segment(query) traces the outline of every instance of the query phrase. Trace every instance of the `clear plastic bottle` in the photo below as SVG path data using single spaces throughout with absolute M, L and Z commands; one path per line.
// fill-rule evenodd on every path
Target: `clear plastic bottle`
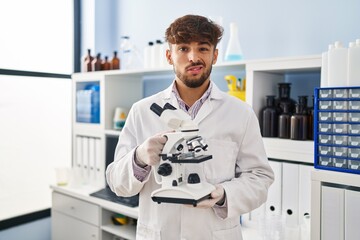
M 130 37 L 128 36 L 122 36 L 121 39 L 122 37 L 121 47 L 120 45 L 121 53 L 122 65 L 122 69 L 130 69 L 132 64 L 132 46 L 130 42 Z
M 243 59 L 243 54 L 240 43 L 238 33 L 238 29 L 236 23 L 232 22 L 231 24 L 230 22 L 230 36 L 226 50 L 225 55 L 225 61 L 238 61 Z
M 334 45 L 334 48 L 329 51 L 328 54 L 328 86 L 331 87 L 343 87 L 347 85 L 348 57 L 348 52 L 347 48 L 344 48 L 341 42 L 337 41 Z
M 321 72 L 321 76 L 320 87 L 322 87 L 323 88 L 328 86 L 328 52 L 329 51 L 335 47 L 331 44 L 328 46 L 328 51 L 327 51 L 322 53 L 322 61 Z
M 152 67 L 157 68 L 161 67 L 160 66 L 160 62 L 161 62 L 160 58 L 161 48 L 162 50 L 161 45 L 162 44 L 161 40 L 156 40 L 155 44 L 154 45 L 152 51 L 153 49 L 152 58 Z
M 348 55 L 348 75 L 347 86 L 360 86 L 360 39 L 358 39 L 354 42 L 349 44 Z
M 147 69 L 152 67 L 152 49 L 154 44 L 151 40 L 149 43 L 148 41 L 148 45 L 144 48 L 144 68 Z

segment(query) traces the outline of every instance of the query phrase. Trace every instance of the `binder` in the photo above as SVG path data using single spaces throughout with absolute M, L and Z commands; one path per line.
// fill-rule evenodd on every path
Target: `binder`
M 95 158 L 96 151 L 95 150 L 95 138 L 91 137 L 89 137 L 89 170 L 89 181 L 91 185 L 95 184 L 96 175 Z
M 299 225 L 304 224 L 304 217 L 307 213 L 311 216 L 310 210 L 311 212 L 311 172 L 313 168 L 312 166 L 303 165 L 299 165 Z
M 95 177 L 96 185 L 103 187 L 105 187 L 105 160 L 101 157 L 102 155 L 101 140 L 100 138 L 96 138 L 95 141 L 95 155 L 94 153 L 95 159 L 95 165 L 96 175 Z
M 89 137 L 82 137 L 83 156 L 83 180 L 84 184 L 88 184 L 89 182 Z
M 286 225 L 288 227 L 299 227 L 299 165 L 290 163 L 282 163 L 282 181 L 283 185 L 282 204 L 282 213 L 285 217 Z
M 82 184 L 83 180 L 83 170 L 82 172 L 83 166 L 83 141 L 81 136 L 76 136 L 75 155 L 76 155 L 74 163 L 74 184 Z
M 360 192 L 358 191 L 349 190 L 345 190 L 345 240 L 358 240 L 360 237 L 360 229 L 359 225 L 360 219 Z
M 282 198 L 281 200 L 282 192 L 282 163 L 280 162 L 273 161 L 269 161 L 269 163 L 274 173 L 275 178 L 273 183 L 270 187 L 268 193 L 268 198 L 266 204 L 266 208 L 265 212 L 266 216 L 277 216 L 281 215 L 282 205 Z
M 322 186 L 321 189 L 321 238 L 328 240 L 335 240 L 344 239 L 344 189 L 326 186 Z

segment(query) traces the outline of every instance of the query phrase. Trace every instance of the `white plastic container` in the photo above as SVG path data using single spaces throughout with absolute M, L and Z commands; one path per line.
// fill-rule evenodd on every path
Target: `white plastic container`
M 166 51 L 168 48 L 168 44 L 163 42 L 160 44 L 159 55 L 159 67 L 164 67 L 168 66 L 168 63 L 166 57 Z
M 153 42 L 148 42 L 148 44 L 144 49 L 144 68 L 147 69 L 151 68 L 151 64 L 152 56 L 151 57 L 152 52 L 153 44 L 154 46 Z
M 152 55 L 151 66 L 153 68 L 159 68 L 160 66 L 160 59 L 159 61 L 160 57 L 161 45 L 161 40 L 156 40 L 156 41 L 152 49 L 152 52 L 151 57 Z
M 225 56 L 225 61 L 238 61 L 243 59 L 243 55 L 238 35 L 238 29 L 236 23 L 232 22 L 231 24 L 230 22 L 230 36 L 228 44 L 226 49 Z
M 321 88 L 328 87 L 328 53 L 327 51 L 322 53 L 322 60 L 321 73 L 321 77 L 320 86 Z M 331 46 L 332 45 L 329 45 L 329 50 Z
M 348 56 L 348 50 L 342 46 L 341 42 L 337 41 L 339 42 L 335 42 L 334 47 L 333 49 L 329 50 L 328 55 L 328 86 L 331 87 L 342 87 L 347 86 Z
M 352 42 L 349 44 L 348 55 L 348 73 L 347 86 L 360 86 L 360 39 L 356 39 L 356 43 Z

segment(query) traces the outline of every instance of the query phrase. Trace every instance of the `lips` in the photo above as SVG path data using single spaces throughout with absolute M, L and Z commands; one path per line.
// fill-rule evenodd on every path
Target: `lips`
M 192 66 L 187 68 L 187 71 L 192 74 L 197 74 L 201 72 L 203 68 L 203 66 L 202 66 L 196 65 L 198 66 Z

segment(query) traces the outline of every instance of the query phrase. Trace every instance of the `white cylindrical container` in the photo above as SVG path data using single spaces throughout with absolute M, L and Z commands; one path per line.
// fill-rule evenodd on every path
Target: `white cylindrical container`
M 164 67 L 168 66 L 168 63 L 166 57 L 166 51 L 168 48 L 168 44 L 163 42 L 160 44 L 159 61 L 159 65 L 160 67 Z
M 347 85 L 350 86 L 360 86 L 360 39 L 357 39 L 356 42 L 353 42 L 349 44 L 348 55 L 348 76 Z
M 342 46 L 341 42 L 335 42 L 334 48 L 329 51 L 328 54 L 328 86 L 331 87 L 342 87 L 347 85 L 348 55 L 348 50 Z
M 232 23 L 234 22 L 230 23 L 230 36 L 226 50 L 225 55 L 225 61 L 238 61 L 243 59 L 243 55 L 239 39 L 238 34 L 238 29 L 236 23 Z
M 151 53 L 152 58 L 151 65 L 152 68 L 159 68 L 160 66 L 159 67 L 159 62 L 161 46 L 161 40 L 156 40 L 156 41 L 152 49 L 152 55 Z
M 322 59 L 321 74 L 321 78 L 320 87 L 328 87 L 328 50 L 329 52 L 333 47 L 334 46 L 330 44 L 327 51 L 322 53 Z
M 153 45 L 154 45 L 152 41 L 148 42 L 148 44 L 144 49 L 144 68 L 146 69 L 151 68 L 151 61 L 152 57 L 151 57 Z

